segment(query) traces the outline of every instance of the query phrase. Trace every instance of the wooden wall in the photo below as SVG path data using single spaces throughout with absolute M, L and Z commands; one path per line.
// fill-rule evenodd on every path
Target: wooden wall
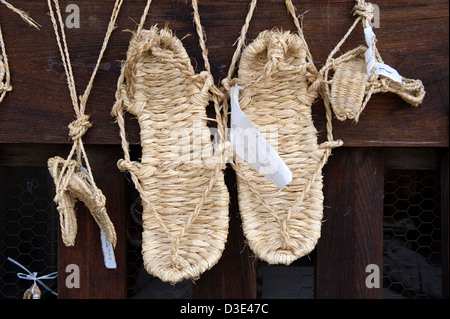
M 335 137 L 343 139 L 346 146 L 448 146 L 448 8 L 448 1 L 392 1 L 382 0 L 375 2 L 380 7 L 380 28 L 374 30 L 378 39 L 378 47 L 385 62 L 394 67 L 405 77 L 422 79 L 427 92 L 423 105 L 417 108 L 411 107 L 397 97 L 387 94 L 374 96 L 364 112 L 359 123 L 335 121 Z M 28 26 L 14 13 L 4 7 L 0 7 L 0 22 L 10 63 L 13 90 L 0 105 L 0 143 L 68 143 L 68 125 L 74 118 L 62 65 L 45 1 L 22 1 L 14 1 L 14 5 L 29 13 L 42 27 L 40 32 Z M 117 21 L 118 27 L 112 36 L 87 105 L 87 114 L 91 115 L 93 126 L 85 136 L 84 141 L 91 144 L 119 144 L 118 130 L 110 115 L 121 61 L 124 60 L 131 34 L 123 30 L 134 30 L 146 1 L 126 0 Z M 201 18 L 207 37 L 209 56 L 216 82 L 225 77 L 249 4 L 249 0 L 222 1 L 202 0 L 199 7 Z M 353 21 L 352 10 L 355 1 L 293 1 L 299 13 L 305 13 L 303 21 L 304 33 L 317 67 L 321 66 Z M 79 95 L 84 91 L 101 46 L 114 1 L 78 1 L 81 21 L 79 29 L 66 30 Z M 147 26 L 157 23 L 161 26 L 167 24 L 181 38 L 190 33 L 183 41 L 198 70 L 202 70 L 202 59 L 191 17 L 191 10 L 184 0 L 153 1 Z M 248 33 L 249 41 L 264 29 L 277 28 L 295 30 L 293 23 L 284 6 L 284 1 L 265 0 L 259 2 Z M 344 46 L 342 52 L 364 43 L 362 27 L 358 27 Z M 317 127 L 324 129 L 324 117 L 321 102 L 317 102 L 313 108 Z M 130 122 L 130 140 L 137 142 L 137 124 Z M 63 10 L 71 1 L 60 1 Z

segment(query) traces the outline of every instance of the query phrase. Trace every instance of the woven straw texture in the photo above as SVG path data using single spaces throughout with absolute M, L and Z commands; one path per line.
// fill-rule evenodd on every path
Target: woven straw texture
M 143 204 L 143 227 L 142 250 L 145 268 L 148 272 L 164 281 L 175 282 L 188 278 L 196 278 L 202 273 L 217 263 L 221 256 L 228 234 L 228 211 L 229 195 L 225 184 L 219 157 L 215 156 L 207 124 L 206 107 L 211 99 L 210 89 L 213 84 L 212 77 L 205 71 L 196 75 L 181 41 L 167 28 L 161 30 L 155 26 L 134 35 L 130 43 L 123 71 L 125 83 L 119 78 L 120 98 L 123 108 L 138 118 L 142 150 L 141 163 L 122 160 L 118 164 L 121 169 L 129 171 L 139 179 L 137 187 L 140 191 Z

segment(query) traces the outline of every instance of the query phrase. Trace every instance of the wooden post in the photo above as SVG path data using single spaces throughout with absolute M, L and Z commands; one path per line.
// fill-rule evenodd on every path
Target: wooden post
M 335 149 L 335 151 L 324 170 L 324 189 L 325 201 L 324 220 L 322 230 L 322 236 L 318 243 L 317 256 L 316 298 L 382 298 L 383 234 L 382 222 L 383 214 L 383 193 L 384 173 L 382 153 L 376 149 L 358 148 Z M 379 288 L 368 288 L 366 284 L 369 275 L 374 275 L 373 279 L 378 280 Z M 374 265 L 375 268 L 366 268 L 368 265 Z

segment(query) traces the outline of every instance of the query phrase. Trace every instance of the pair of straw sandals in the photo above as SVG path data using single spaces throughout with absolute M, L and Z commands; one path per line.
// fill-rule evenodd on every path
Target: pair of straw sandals
M 146 31 L 143 27 L 151 1 L 148 1 L 139 27 L 131 39 L 126 60 L 123 64 L 112 114 L 119 125 L 124 157 L 118 164 L 120 169 L 129 172 L 141 197 L 143 205 L 143 223 L 142 248 L 144 266 L 148 272 L 164 281 L 175 283 L 185 279 L 195 279 L 218 262 L 224 249 L 228 234 L 229 212 L 229 194 L 225 184 L 223 171 L 228 160 L 236 171 L 240 213 L 243 230 L 249 246 L 258 258 L 271 264 L 289 264 L 312 251 L 319 239 L 323 213 L 322 170 L 333 148 L 343 145 L 342 141 L 333 139 L 331 123 L 333 110 L 338 119 L 352 118 L 356 119 L 372 93 L 394 91 L 413 105 L 417 105 L 423 100 L 424 90 L 420 81 L 404 79 L 401 85 L 383 76 L 368 76 L 365 67 L 364 53 L 368 48 L 360 47 L 334 60 L 332 53 L 323 70 L 316 71 L 291 0 L 286 0 L 286 5 L 298 29 L 297 33 L 274 30 L 261 32 L 255 40 L 244 48 L 245 35 L 257 1 L 253 0 L 231 64 L 229 75 L 220 89 L 215 85 L 211 74 L 203 32 L 199 19 L 197 1 L 192 1 L 195 23 L 205 64 L 205 71 L 197 74 L 181 41 L 168 28 L 158 29 L 155 25 Z M 228 126 L 228 99 L 232 90 L 239 90 L 236 101 L 252 125 L 261 131 L 270 128 L 277 133 L 278 154 L 292 173 L 292 181 L 281 189 L 252 166 L 234 155 L 226 130 Z M 125 127 L 125 111 L 134 115 L 140 124 L 141 161 L 131 161 Z M 323 97 L 327 116 L 327 141 L 319 144 L 311 113 L 311 105 L 319 96 Z M 205 109 L 211 101 L 215 106 L 218 135 L 217 142 L 213 145 Z M 370 10 L 370 4 L 357 0 L 357 6 Z M 356 18 L 364 22 L 370 18 L 365 12 Z M 232 79 L 238 58 L 240 66 L 236 77 Z

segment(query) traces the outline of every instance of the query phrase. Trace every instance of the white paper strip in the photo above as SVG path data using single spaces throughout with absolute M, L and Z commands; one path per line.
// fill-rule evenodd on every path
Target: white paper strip
M 114 253 L 114 249 L 111 243 L 109 243 L 103 231 L 101 231 L 101 243 L 104 260 L 105 267 L 108 269 L 116 269 L 117 267 L 116 261 Z
M 239 100 L 239 90 L 243 88 L 235 84 L 231 89 L 230 95 L 231 105 L 231 124 L 230 139 L 234 149 L 235 153 L 273 183 L 282 189 L 292 181 L 292 173 L 276 151 L 258 130 L 250 121 L 244 112 L 240 109 Z
M 373 49 L 373 38 L 375 38 L 375 35 L 371 27 L 368 27 L 364 29 L 364 30 L 366 45 L 367 43 L 368 48 L 365 53 L 365 59 L 366 63 L 367 73 L 370 76 L 372 76 L 372 71 L 375 65 L 376 60 L 375 55 Z
M 367 72 L 369 76 L 372 76 L 372 70 L 374 70 L 376 75 L 382 75 L 390 78 L 394 81 L 399 82 L 397 83 L 402 83 L 402 76 L 393 68 L 386 64 L 382 63 L 376 61 L 375 55 L 373 49 L 373 41 L 376 36 L 371 27 L 364 28 L 365 40 L 368 47 L 365 53 L 365 57 Z
M 375 65 L 375 70 L 376 74 L 383 75 L 390 78 L 394 81 L 399 82 L 397 83 L 402 83 L 402 77 L 398 72 L 398 71 L 388 65 L 387 65 L 383 63 L 376 62 Z

